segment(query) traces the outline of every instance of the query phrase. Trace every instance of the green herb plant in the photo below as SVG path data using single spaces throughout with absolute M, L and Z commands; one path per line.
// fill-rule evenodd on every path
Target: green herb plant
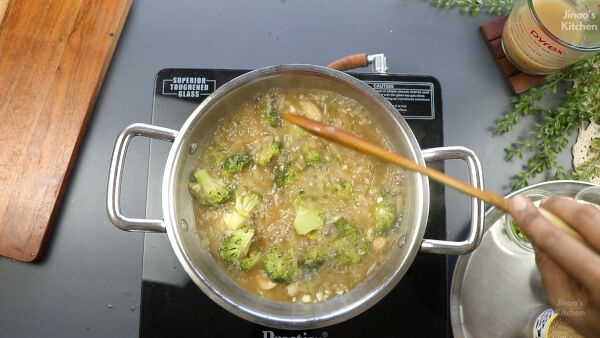
M 590 158 L 573 170 L 567 170 L 557 162 L 557 157 L 567 146 L 569 142 L 567 136 L 571 136 L 576 129 L 586 125 L 590 121 L 600 124 L 600 53 L 581 61 L 550 76 L 545 84 L 513 99 L 513 108 L 497 124 L 495 135 L 500 135 L 510 132 L 520 121 L 521 117 L 529 115 L 538 115 L 542 121 L 535 124 L 535 129 L 530 131 L 526 139 L 518 141 L 506 148 L 506 161 L 510 163 L 516 156 L 521 161 L 526 153 L 532 154 L 521 171 L 510 184 L 513 190 L 525 187 L 529 184 L 528 180 L 554 169 L 554 178 L 589 181 L 592 176 L 600 176 L 600 137 L 594 138 L 589 150 Z M 428 0 L 436 6 L 448 9 L 459 7 L 461 12 L 476 15 L 483 11 L 491 15 L 504 15 L 510 13 L 514 0 Z M 548 97 L 557 95 L 557 89 L 564 85 L 568 87 L 562 103 L 554 107 L 539 104 Z
M 590 121 L 600 124 L 600 74 L 599 70 L 600 60 L 600 55 L 595 55 L 564 69 L 549 77 L 547 82 L 543 85 L 518 96 L 513 99 L 513 109 L 498 122 L 495 134 L 500 135 L 510 132 L 514 126 L 520 122 L 521 117 L 529 115 L 538 115 L 541 121 L 535 124 L 534 130 L 529 131 L 526 139 L 518 141 L 506 148 L 506 160 L 511 162 L 514 158 L 523 159 L 525 155 L 530 152 L 531 156 L 527 161 L 522 170 L 511 184 L 512 189 L 518 189 L 527 186 L 529 180 L 549 170 L 554 170 L 554 179 L 565 179 L 588 180 L 591 176 L 600 174 L 600 138 L 594 138 L 590 151 L 592 155 L 590 159 L 573 170 L 567 170 L 557 162 L 557 157 L 567 146 L 569 142 L 568 137 L 576 130 Z M 570 86 L 561 103 L 553 107 L 547 105 L 541 106 L 540 102 L 545 98 L 557 94 L 557 88 L 563 84 Z
M 474 16 L 483 11 L 493 15 L 501 16 L 509 13 L 512 7 L 512 0 L 430 0 L 428 1 L 438 7 L 442 7 L 446 9 L 450 9 L 456 6 L 460 8 L 460 11 Z
M 596 137 L 592 140 L 592 144 L 589 151 L 592 155 L 590 159 L 586 161 L 576 168 L 576 171 L 572 172 L 570 176 L 571 179 L 587 181 L 593 176 L 600 176 L 600 137 Z

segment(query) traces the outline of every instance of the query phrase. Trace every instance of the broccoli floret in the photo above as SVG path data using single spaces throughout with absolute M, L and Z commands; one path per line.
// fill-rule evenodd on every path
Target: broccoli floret
M 278 165 L 273 171 L 274 175 L 274 180 L 275 184 L 278 188 L 282 188 L 290 183 L 293 179 L 295 172 L 294 168 L 292 168 L 291 164 L 288 162 L 282 165 Z
M 299 271 L 295 255 L 291 251 L 287 252 L 284 252 L 278 249 L 275 249 L 271 251 L 264 257 L 263 262 L 264 269 L 268 277 L 277 282 L 290 282 L 297 278 Z
M 375 207 L 376 223 L 375 230 L 378 235 L 382 235 L 383 234 L 395 225 L 397 217 L 396 209 L 396 205 L 392 199 L 388 197 L 384 197 L 379 199 Z
M 333 227 L 334 226 L 339 229 L 342 237 L 349 237 L 354 240 L 358 240 L 362 238 L 362 233 L 360 229 L 346 220 L 342 218 L 333 223 Z
M 257 157 L 257 163 L 262 166 L 266 166 L 271 160 L 272 158 L 280 153 L 283 148 L 283 144 L 280 142 L 274 141 L 267 147 L 260 152 Z
M 253 162 L 253 157 L 249 154 L 243 154 L 239 155 L 233 155 L 226 158 L 223 164 L 224 176 L 229 177 L 242 171 L 245 167 L 251 165 Z
M 262 120 L 265 125 L 275 128 L 282 126 L 282 121 L 280 113 L 278 109 L 274 106 L 274 102 L 270 96 L 266 96 L 263 101 L 263 105 L 262 109 L 263 111 L 262 116 Z
M 351 199 L 351 200 L 355 198 L 353 185 L 349 182 L 345 182 L 337 183 L 339 182 L 334 182 L 324 185 L 324 191 L 327 192 L 332 193 L 342 198 Z
M 228 143 L 224 142 L 219 142 L 217 145 L 217 147 L 218 151 L 223 152 L 225 152 L 228 148 L 229 147 Z
M 323 163 L 323 159 L 320 157 L 319 153 L 315 150 L 309 150 L 305 152 L 305 161 L 308 167 L 309 166 L 315 166 L 318 164 Z
M 322 265 L 325 261 L 327 257 L 327 251 L 323 249 L 312 248 L 309 252 L 307 256 L 299 260 L 299 266 L 303 268 L 314 268 Z
M 248 218 L 240 215 L 237 212 L 233 211 L 231 212 L 225 213 L 223 216 L 223 221 L 224 223 L 227 227 L 228 228 L 232 230 L 236 230 L 240 228 L 245 225 L 248 221 Z
M 240 190 L 235 191 L 236 198 L 234 211 L 226 213 L 223 217 L 224 222 L 229 229 L 236 230 L 246 224 L 248 220 L 253 209 L 257 207 L 262 201 L 262 196 L 257 193 Z
M 259 260 L 261 255 L 260 252 L 256 251 L 251 251 L 240 263 L 240 268 L 245 271 L 250 271 Z
M 216 148 L 216 150 L 214 147 L 210 147 L 206 148 L 202 154 L 202 157 L 208 159 L 208 161 L 215 164 L 220 163 L 223 159 L 224 155 L 223 154 L 226 150 L 228 146 L 228 144 L 224 142 L 219 142 Z
M 231 264 L 237 261 L 245 256 L 251 243 L 251 240 L 254 234 L 254 230 L 249 228 L 243 228 L 234 231 L 223 239 L 221 249 L 221 257 L 227 262 Z
M 222 159 L 222 155 L 220 154 L 212 148 L 208 148 L 203 152 L 202 157 L 208 159 L 209 162 L 214 163 L 219 163 Z
M 209 206 L 226 203 L 231 198 L 232 190 L 219 180 L 213 178 L 203 169 L 195 171 L 194 176 L 197 182 L 198 183 L 192 182 L 188 186 L 200 204 Z
M 294 227 L 297 233 L 301 235 L 305 235 L 311 231 L 317 229 L 323 225 L 323 222 L 319 214 L 319 210 L 315 208 L 300 208 L 296 210 L 296 215 L 294 221 Z
M 336 256 L 336 264 L 342 266 L 351 263 L 355 264 L 360 262 L 361 258 L 361 248 L 356 245 L 357 243 L 349 237 L 343 237 L 334 241 L 331 246 Z
M 341 185 L 342 189 L 341 191 L 351 193 L 353 193 L 354 189 L 352 184 L 349 182 L 343 182 L 339 185 Z
M 294 227 L 297 233 L 301 235 L 305 235 L 314 230 L 318 229 L 323 225 L 323 221 L 320 216 L 320 212 L 319 209 L 312 207 L 305 207 L 303 204 L 301 195 L 300 197 L 299 195 L 294 203 L 295 208 L 295 212 Z
M 336 265 L 343 265 L 351 263 L 356 263 L 360 262 L 360 257 L 368 251 L 368 245 L 360 229 L 344 219 L 341 219 L 332 224 L 340 231 L 342 237 L 334 241 L 331 246 L 334 256 L 336 256 Z
M 299 137 L 306 137 L 310 135 L 310 132 L 309 132 L 305 129 L 294 124 L 289 123 L 285 125 L 287 126 L 287 128 L 286 133 L 295 135 Z
M 236 199 L 235 212 L 245 217 L 249 217 L 252 210 L 258 206 L 262 201 L 262 196 L 256 192 L 248 191 L 250 192 L 242 191 L 237 191 L 236 194 Z

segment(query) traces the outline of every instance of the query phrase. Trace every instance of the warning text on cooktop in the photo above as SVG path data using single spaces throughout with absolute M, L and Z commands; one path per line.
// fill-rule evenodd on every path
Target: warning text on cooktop
M 377 91 L 393 105 L 404 118 L 417 119 L 435 119 L 434 98 L 434 84 L 425 82 L 404 82 L 382 81 L 363 81 Z

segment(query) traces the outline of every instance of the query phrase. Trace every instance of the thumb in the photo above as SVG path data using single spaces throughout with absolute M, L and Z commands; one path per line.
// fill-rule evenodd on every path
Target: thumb
M 535 218 L 541 216 L 537 210 L 530 200 L 522 196 L 516 196 L 510 199 L 509 208 L 509 212 L 521 229 L 525 231 Z

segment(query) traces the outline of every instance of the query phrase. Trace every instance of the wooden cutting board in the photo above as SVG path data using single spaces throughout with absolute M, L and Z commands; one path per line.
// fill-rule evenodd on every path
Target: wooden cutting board
M 131 4 L 131 0 L 0 0 L 0 251 L 0 255 L 26 262 L 34 261 L 40 257 L 58 209 L 88 121 L 106 71 Z

